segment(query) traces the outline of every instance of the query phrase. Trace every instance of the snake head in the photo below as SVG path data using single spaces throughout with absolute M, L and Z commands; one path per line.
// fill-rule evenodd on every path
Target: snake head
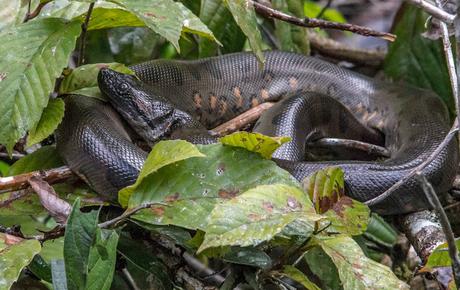
M 175 108 L 167 101 L 163 98 L 153 93 L 150 88 L 136 77 L 132 75 L 123 74 L 107 68 L 100 69 L 98 77 L 98 84 L 100 89 L 108 98 L 110 102 L 137 133 L 149 143 L 152 144 L 170 133 L 172 127 L 177 121 L 177 114 Z

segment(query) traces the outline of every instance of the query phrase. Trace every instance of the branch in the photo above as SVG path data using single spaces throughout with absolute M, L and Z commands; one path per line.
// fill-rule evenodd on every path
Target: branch
M 98 226 L 101 228 L 107 228 L 116 225 L 120 222 L 134 214 L 140 210 L 148 208 L 157 203 L 150 203 L 148 204 L 144 204 L 131 209 L 126 210 L 124 213 L 119 216 L 115 217 L 115 218 L 104 222 L 99 224 Z
M 31 177 L 35 176 L 39 177 L 50 184 L 61 182 L 66 180 L 73 176 L 73 174 L 67 166 L 62 166 L 62 167 L 39 171 L 35 171 L 14 176 L 0 178 L 0 193 L 16 190 L 24 189 L 29 187 L 28 181 Z
M 448 250 L 452 263 L 452 268 L 455 281 L 457 288 L 460 286 L 460 258 L 459 258 L 454 236 L 451 226 L 444 210 L 432 186 L 421 172 L 417 172 L 416 176 L 421 184 L 427 198 L 432 206 L 436 211 L 440 221 L 448 246 Z
M 335 22 L 319 19 L 306 17 L 302 19 L 284 13 L 254 1 L 250 1 L 254 6 L 256 12 L 263 16 L 268 18 L 272 18 L 287 22 L 295 25 L 304 27 L 313 28 L 317 27 L 325 29 L 334 29 L 339 30 L 348 31 L 365 36 L 378 37 L 389 41 L 393 41 L 396 39 L 396 35 L 389 33 L 376 31 L 369 28 L 352 24 Z
M 32 19 L 38 16 L 45 5 L 52 1 L 52 0 L 41 1 L 38 5 L 34 11 L 30 12 L 30 6 L 31 0 L 29 0 L 29 8 L 27 13 L 23 22 L 27 22 Z
M 443 141 L 439 145 L 431 154 L 426 160 L 421 163 L 400 180 L 394 184 L 383 193 L 380 195 L 372 199 L 365 202 L 366 205 L 371 206 L 376 204 L 382 201 L 387 198 L 398 188 L 407 181 L 415 176 L 417 172 L 421 171 L 433 161 L 440 153 L 451 141 L 455 137 L 459 130 L 458 124 L 458 119 L 456 119 L 452 127 L 445 137 Z
M 446 12 L 441 8 L 437 7 L 434 5 L 424 0 L 405 0 L 420 8 L 427 12 L 427 13 L 440 20 L 448 24 L 452 24 L 457 16 Z
M 358 150 L 366 153 L 369 155 L 381 157 L 390 157 L 390 153 L 388 149 L 377 145 L 355 140 L 350 139 L 330 138 L 323 138 L 312 142 L 307 143 L 307 147 L 331 148 L 345 148 L 354 150 Z
M 93 8 L 94 8 L 95 2 L 91 2 L 89 6 L 88 10 L 86 14 L 85 20 L 82 24 L 81 29 L 82 27 L 82 31 L 80 37 L 80 43 L 78 53 L 78 57 L 77 66 L 81 66 L 84 62 L 84 57 L 86 42 L 86 36 L 88 27 L 88 23 L 89 23 Z

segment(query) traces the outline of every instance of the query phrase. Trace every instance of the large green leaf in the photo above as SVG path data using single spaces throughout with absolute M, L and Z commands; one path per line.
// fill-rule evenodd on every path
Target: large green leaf
M 68 289 L 92 289 L 96 290 L 103 289 L 110 289 L 111 284 L 116 261 L 116 250 L 119 236 L 114 230 L 101 230 L 98 226 L 98 211 L 92 211 L 84 214 L 80 210 L 80 202 L 78 199 L 74 204 L 73 208 L 68 220 L 64 240 L 64 257 Z
M 15 162 L 10 168 L 9 175 L 11 176 L 33 171 L 46 169 L 58 167 L 64 165 L 58 154 L 55 147 L 51 146 L 44 146 L 39 149 Z
M 0 109 L 0 143 L 6 145 L 10 153 L 13 146 L 18 139 L 25 135 L 27 131 L 35 126 L 48 102 L 49 94 L 54 88 L 55 79 L 60 75 L 67 63 L 81 29 L 80 21 L 67 22 L 61 19 L 53 19 L 49 18 L 32 21 L 4 30 L 0 34 L 2 41 L 0 49 L 0 98 L 2 105 Z
M 40 119 L 36 126 L 30 130 L 27 140 L 27 146 L 30 146 L 40 142 L 46 138 L 54 132 L 62 120 L 64 113 L 65 105 L 62 99 L 51 99 L 47 106 L 44 110 Z
M 251 47 L 253 51 L 256 55 L 260 62 L 264 63 L 264 56 L 262 52 L 262 38 L 259 29 L 258 30 L 256 15 L 252 3 L 247 0 L 224 0 L 226 4 L 231 12 L 236 22 L 247 37 L 249 41 Z
M 0 31 L 12 25 L 21 23 L 24 19 L 27 12 L 28 1 L 20 0 L 13 1 L 9 0 L 0 0 Z
M 38 254 L 41 248 L 40 242 L 36 240 L 25 240 L 17 237 L 2 233 L 0 233 L 0 289 L 9 289 L 13 283 L 17 280 L 22 269 L 30 263 L 35 255 Z
M 280 184 L 275 184 L 271 185 L 262 185 L 249 190 L 240 195 L 225 202 L 216 205 L 209 218 L 209 222 L 205 230 L 206 231 L 205 238 L 199 250 L 200 251 L 211 247 L 232 246 L 243 246 L 256 245 L 262 242 L 269 240 L 279 233 L 289 224 L 295 220 L 302 219 L 310 223 L 312 233 L 316 221 L 322 218 L 316 214 L 313 205 L 306 193 L 296 187 Z
M 224 4 L 222 0 L 202 0 L 199 14 L 200 18 L 214 34 L 215 36 L 223 45 L 220 49 L 224 54 L 227 53 L 240 51 L 243 49 L 246 38 L 231 14 Z M 206 38 L 201 38 L 199 42 L 199 57 L 205 57 L 217 55 L 218 50 L 218 44 Z
M 135 15 L 151 29 L 164 37 L 174 45 L 178 51 L 180 50 L 179 45 L 179 40 L 182 32 L 191 32 L 210 39 L 215 40 L 215 38 L 211 31 L 202 23 L 200 19 L 196 16 L 181 3 L 170 0 L 157 0 L 154 2 L 146 0 L 112 0 L 110 1 L 118 4 Z
M 272 161 L 264 159 L 259 155 L 240 148 L 231 147 L 220 144 L 197 145 L 198 149 L 207 157 L 201 158 L 191 158 L 162 167 L 156 172 L 146 177 L 136 189 L 129 201 L 129 208 L 148 203 L 158 203 L 150 209 L 141 211 L 133 217 L 147 223 L 172 224 L 191 229 L 205 229 L 207 222 L 207 218 L 216 204 L 231 198 L 251 188 L 261 185 L 266 185 L 280 183 L 294 186 L 298 186 L 298 182 L 287 172 L 279 167 Z
M 123 189 L 119 192 L 119 203 L 123 206 L 127 206 L 130 197 L 146 176 L 158 171 L 161 168 L 167 165 L 193 157 L 203 157 L 205 156 L 197 149 L 195 145 L 183 140 L 171 140 L 169 141 L 161 141 L 157 143 L 149 154 L 137 179 L 134 184 Z
M 416 86 L 433 90 L 446 102 L 453 111 L 453 100 L 449 78 L 441 40 L 435 41 L 426 38 L 421 35 L 425 30 L 427 15 L 423 11 L 416 7 L 405 3 L 402 7 L 395 22 L 396 24 L 393 33 L 397 34 L 397 40 L 390 45 L 389 50 L 384 63 L 384 70 L 387 75 L 396 80 L 400 81 L 404 81 Z
M 333 261 L 337 268 L 340 279 L 345 290 L 350 289 L 356 290 L 361 289 L 409 289 L 408 285 L 398 279 L 391 269 L 366 257 L 357 243 L 351 238 L 347 236 L 338 236 L 336 237 L 319 240 L 319 245 L 322 249 Z
M 438 267 L 446 267 L 451 266 L 452 262 L 448 249 L 448 247 L 447 243 L 444 243 L 436 247 L 436 249 L 432 252 L 428 258 L 428 260 L 425 265 L 425 268 L 430 269 L 432 269 Z M 460 248 L 460 240 L 456 240 L 456 244 L 457 248 Z
M 282 271 L 281 273 L 285 276 L 290 278 L 299 283 L 307 289 L 310 290 L 320 290 L 320 288 L 309 279 L 303 272 L 293 266 L 287 265 L 285 266 L 284 266 Z

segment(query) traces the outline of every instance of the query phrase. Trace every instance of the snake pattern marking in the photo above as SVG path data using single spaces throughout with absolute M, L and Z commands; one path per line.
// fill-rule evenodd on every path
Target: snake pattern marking
M 70 168 L 100 194 L 115 196 L 119 189 L 135 182 L 147 153 L 132 144 L 126 122 L 151 145 L 168 135 L 198 143 L 215 142 L 215 138 L 206 131 L 263 102 L 280 101 L 259 119 L 254 130 L 267 135 L 292 137 L 292 141 L 279 148 L 273 157 L 275 162 L 299 180 L 324 167 L 334 165 L 344 168 L 347 194 L 361 201 L 367 201 L 379 196 L 427 158 L 442 141 L 450 127 L 448 113 L 440 98 L 429 91 L 375 80 L 312 57 L 283 52 L 266 52 L 263 70 L 252 53 L 238 53 L 192 61 L 156 60 L 132 66 L 138 78 L 103 68 L 98 77 L 99 87 L 124 119 L 120 118 L 110 105 L 97 100 L 76 95 L 67 96 L 65 117 L 56 134 L 58 151 Z M 323 137 L 346 138 L 383 145 L 391 152 L 388 159 L 375 161 L 329 161 L 313 162 L 304 160 L 306 143 Z M 416 179 L 410 179 L 389 196 L 370 208 L 383 214 L 400 214 L 427 208 L 428 203 Z M 455 137 L 423 172 L 439 194 L 447 191 L 451 185 L 458 165 L 458 147 Z

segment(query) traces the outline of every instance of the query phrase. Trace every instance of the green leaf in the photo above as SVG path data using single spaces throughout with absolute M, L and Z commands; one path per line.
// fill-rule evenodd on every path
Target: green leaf
M 28 266 L 28 269 L 36 276 L 40 279 L 50 283 L 52 283 L 51 268 L 50 264 L 47 263 L 41 256 L 42 255 L 36 255 Z
M 310 290 L 320 290 L 320 288 L 315 284 L 302 272 L 298 269 L 294 267 L 289 265 L 285 265 L 281 273 L 285 276 L 290 278 L 295 281 L 299 283 L 307 289 Z
M 306 28 L 290 24 L 286 22 L 279 20 L 274 20 L 275 26 L 275 34 L 280 43 L 280 49 L 284 51 L 289 51 L 293 52 L 302 53 L 308 55 L 310 54 L 310 48 L 308 35 L 308 31 Z M 271 2 L 274 9 L 275 9 L 300 18 L 304 17 L 304 0 L 275 0 Z
M 7 176 L 10 168 L 10 165 L 9 164 L 5 162 L 0 160 L 0 177 L 2 177 Z
M 58 290 L 68 290 L 64 260 L 52 260 L 51 263 L 52 278 L 53 284 L 53 289 Z
M 44 146 L 33 152 L 23 157 L 17 161 L 10 167 L 9 174 L 7 174 L 11 176 L 34 171 L 48 169 L 58 167 L 64 165 L 57 152 L 55 146 Z
M 323 213 L 331 209 L 334 205 L 344 194 L 344 173 L 342 169 L 338 167 L 329 167 L 317 171 L 302 181 L 304 190 L 308 193 L 315 206 L 316 212 Z
M 66 22 L 61 19 L 53 19 L 49 18 L 31 21 L 2 31 L 0 35 L 3 44 L 0 48 L 0 88 L 0 98 L 2 102 L 0 109 L 0 143 L 5 145 L 10 153 L 13 146 L 20 137 L 24 136 L 27 131 L 35 126 L 39 120 L 43 110 L 47 106 L 49 95 L 54 87 L 55 79 L 61 74 L 62 69 L 66 66 L 71 53 L 75 46 L 76 39 L 82 30 L 80 21 Z
M 116 261 L 117 247 L 119 236 L 115 230 L 102 230 L 97 227 L 95 245 L 91 246 L 88 263 L 88 274 L 85 289 L 92 289 L 97 290 L 110 289 L 115 268 Z
M 370 210 L 368 206 L 358 201 L 352 199 L 346 196 L 342 196 L 333 206 L 332 209 L 328 210 L 325 214 L 328 218 L 328 220 L 332 223 L 331 228 L 328 228 L 328 231 L 336 231 L 344 234 L 355 235 L 361 235 L 366 231 L 367 227 L 370 217 Z
M 141 204 L 152 203 L 157 203 L 149 209 L 143 210 L 132 217 L 147 223 L 160 224 L 171 224 L 191 229 L 204 229 L 207 224 L 207 217 L 217 203 L 224 201 L 258 185 L 281 183 L 298 187 L 298 182 L 287 172 L 279 167 L 272 161 L 263 159 L 260 155 L 240 148 L 225 146 L 221 144 L 214 144 L 210 145 L 197 145 L 198 149 L 207 156 L 203 158 L 191 158 L 160 168 L 157 172 L 146 177 L 136 189 L 129 201 L 129 209 Z
M 126 208 L 130 197 L 146 176 L 156 172 L 161 168 L 167 165 L 183 160 L 194 157 L 205 157 L 205 155 L 200 152 L 195 145 L 183 140 L 170 140 L 166 141 L 161 141 L 157 143 L 149 154 L 135 183 L 119 191 L 119 203 Z
M 96 242 L 96 236 L 98 217 L 98 211 L 93 211 L 86 213 L 80 212 L 80 201 L 78 200 L 74 203 L 72 211 L 68 219 L 65 233 L 64 246 L 64 257 L 67 281 L 67 285 L 70 290 L 75 289 L 85 289 L 87 284 L 88 272 L 88 266 L 91 247 Z
M 95 64 L 89 64 L 81 66 L 75 69 L 65 76 L 59 88 L 59 94 L 79 94 L 91 97 L 103 98 L 97 84 L 97 77 L 100 69 L 105 68 L 109 68 L 116 71 L 127 74 L 133 75 L 135 73 L 133 71 L 124 65 L 119 63 L 99 63 Z
M 30 263 L 35 255 L 39 253 L 41 248 L 40 242 L 36 240 L 28 240 L 2 233 L 0 233 L 0 270 L 0 289 L 9 289 L 13 283 L 17 280 L 22 269 Z
M 126 236 L 121 237 L 119 247 L 119 253 L 126 261 L 126 266 L 128 270 L 133 277 L 139 289 L 162 289 L 167 290 L 173 288 L 171 279 L 168 274 L 168 270 L 163 263 L 154 253 L 151 249 L 147 248 L 141 243 L 135 241 Z
M 44 146 L 30 154 L 23 157 L 17 161 L 10 167 L 9 174 L 11 176 L 34 171 L 39 170 L 48 169 L 58 167 L 64 165 L 58 154 L 55 147 L 51 146 Z
M 27 146 L 31 146 L 42 141 L 54 132 L 62 120 L 64 113 L 65 106 L 62 99 L 51 99 L 47 106 L 44 110 L 40 119 L 36 126 L 30 130 L 27 140 Z
M 224 54 L 243 50 L 246 39 L 246 37 L 237 24 L 229 10 L 227 9 L 222 0 L 202 0 L 199 14 L 200 18 L 214 34 L 217 39 L 224 45 L 219 49 L 218 44 L 208 39 L 201 38 L 199 42 L 199 56 L 202 58 L 217 55 L 218 49 Z
M 368 224 L 367 229 L 364 235 L 367 239 L 378 244 L 379 246 L 383 246 L 389 248 L 393 248 L 393 247 L 397 240 L 398 234 L 390 224 L 385 221 L 382 217 L 375 213 L 372 213 Z
M 314 228 L 314 222 L 322 218 L 314 212 L 313 205 L 306 194 L 296 187 L 280 184 L 262 185 L 249 190 L 240 195 L 225 202 L 216 205 L 210 216 L 204 240 L 198 251 L 199 252 L 211 247 L 232 246 L 242 246 L 257 245 L 272 238 L 279 233 L 290 223 L 297 219 L 302 219 L 310 222 L 312 228 Z
M 452 262 L 448 251 L 448 247 L 447 243 L 444 243 L 438 246 L 437 246 L 435 250 L 431 253 L 424 267 L 424 268 L 428 269 L 432 269 L 438 267 L 447 267 L 451 266 Z M 457 249 L 460 248 L 460 241 L 458 238 L 455 243 L 457 247 Z
M 361 289 L 409 289 L 408 285 L 398 279 L 393 272 L 389 268 L 366 257 L 357 243 L 351 238 L 347 236 L 338 236 L 317 241 L 321 248 L 333 261 L 337 268 L 340 279 L 345 290 L 350 289 L 356 290 Z
M 339 276 L 337 269 L 330 257 L 319 247 L 314 247 L 308 251 L 304 256 L 309 268 L 312 272 L 318 279 L 321 283 L 321 289 L 343 289 Z
M 255 133 L 243 131 L 230 134 L 220 138 L 219 140 L 222 144 L 232 146 L 245 148 L 249 151 L 258 153 L 267 159 L 270 159 L 272 154 L 283 144 L 290 141 L 292 139 L 289 137 L 270 137 L 259 133 Z
M 225 261 L 231 263 L 256 267 L 263 269 L 268 269 L 272 265 L 272 261 L 269 255 L 268 255 L 263 251 L 253 247 L 234 247 L 229 250 L 231 251 L 226 252 L 222 258 Z
M 393 32 L 397 35 L 396 41 L 390 44 L 388 53 L 384 63 L 384 70 L 385 74 L 397 81 L 403 81 L 416 86 L 433 90 L 447 103 L 453 112 L 453 100 L 449 78 L 441 40 L 434 41 L 426 38 L 421 35 L 425 30 L 427 15 L 423 11 L 405 2 L 395 20 L 395 27 Z
M 262 52 L 262 38 L 259 30 L 257 25 L 257 21 L 254 9 L 251 3 L 247 0 L 224 0 L 227 6 L 231 12 L 236 22 L 247 37 L 249 41 L 251 47 L 254 52 L 261 63 L 265 62 L 264 61 L 264 56 Z
M 182 31 L 186 32 L 190 32 L 215 40 L 215 38 L 211 31 L 189 10 L 181 3 L 170 0 L 157 0 L 153 2 L 146 0 L 111 0 L 110 2 L 116 3 L 134 14 L 147 26 L 165 38 L 173 44 L 178 51 L 180 51 L 179 45 L 179 41 Z

